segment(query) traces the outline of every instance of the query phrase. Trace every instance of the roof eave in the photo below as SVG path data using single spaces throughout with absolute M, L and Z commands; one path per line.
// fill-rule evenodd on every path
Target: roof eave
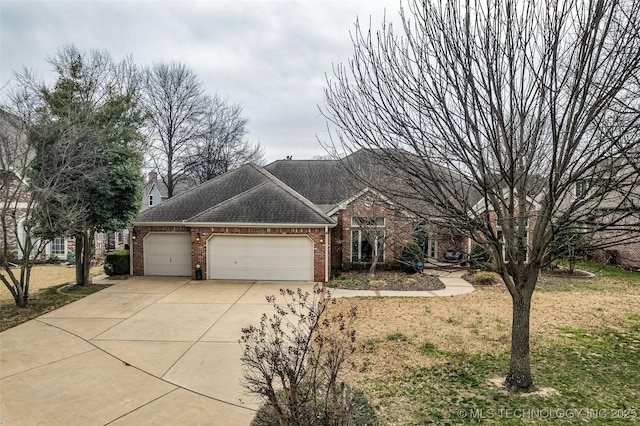
M 335 223 L 314 224 L 298 223 L 252 223 L 230 222 L 221 223 L 205 222 L 189 222 L 184 224 L 185 226 L 190 227 L 230 227 L 253 228 L 321 228 L 328 227 L 332 228 L 338 225 Z
M 199 227 L 223 227 L 260 228 L 323 228 L 327 227 L 332 228 L 338 225 L 334 222 L 321 224 L 289 223 L 253 223 L 231 222 L 222 222 L 218 223 L 214 222 L 137 222 L 133 225 L 137 227 L 173 226 L 190 227 L 188 228 Z

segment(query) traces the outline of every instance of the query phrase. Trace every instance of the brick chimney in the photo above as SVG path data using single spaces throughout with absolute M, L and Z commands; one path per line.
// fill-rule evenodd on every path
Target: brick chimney
M 153 171 L 151 172 L 149 172 L 148 181 L 148 183 L 155 183 L 157 180 L 157 172 Z

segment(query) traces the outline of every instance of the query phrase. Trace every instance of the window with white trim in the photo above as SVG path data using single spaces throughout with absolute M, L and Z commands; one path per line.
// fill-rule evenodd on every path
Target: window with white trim
M 502 256 L 504 262 L 508 262 L 506 254 L 506 243 L 502 229 L 498 229 L 497 232 L 498 239 L 500 243 Z M 528 231 L 525 231 L 523 236 L 525 243 L 524 263 L 528 262 L 528 253 L 529 249 L 528 236 Z
M 64 238 L 59 237 L 53 239 L 50 244 L 50 254 L 53 255 L 60 256 L 64 256 L 66 253 L 66 249 L 65 245 L 66 239 Z
M 379 263 L 384 261 L 385 225 L 385 217 L 379 217 L 374 218 L 354 216 L 351 220 L 352 229 L 351 234 L 351 262 L 357 263 L 360 262 L 372 262 L 377 253 Z
M 149 201 L 148 205 L 151 206 L 153 206 L 153 196 L 151 193 L 149 196 Z

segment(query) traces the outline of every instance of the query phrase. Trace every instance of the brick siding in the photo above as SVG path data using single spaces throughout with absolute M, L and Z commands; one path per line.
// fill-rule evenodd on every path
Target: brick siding
M 195 279 L 196 264 L 200 264 L 203 280 L 207 278 L 207 242 L 212 235 L 306 235 L 313 241 L 314 253 L 314 268 L 313 279 L 317 282 L 325 282 L 325 244 L 331 244 L 325 237 L 324 228 L 256 228 L 234 227 L 200 227 L 190 228 L 179 226 L 161 226 L 147 227 L 140 226 L 135 227 L 136 237 L 132 244 L 133 256 L 133 275 L 144 276 L 144 259 L 143 238 L 150 232 L 186 232 L 190 234 L 191 240 L 192 279 Z M 196 241 L 199 233 L 200 240 Z

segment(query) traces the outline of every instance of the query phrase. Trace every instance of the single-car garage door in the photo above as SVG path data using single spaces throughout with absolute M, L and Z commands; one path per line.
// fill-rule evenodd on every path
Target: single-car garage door
M 145 275 L 158 276 L 191 276 L 191 239 L 189 233 L 148 233 L 144 239 L 144 264 Z
M 313 281 L 313 243 L 307 236 L 213 236 L 208 243 L 208 279 L 253 280 L 298 281 Z

